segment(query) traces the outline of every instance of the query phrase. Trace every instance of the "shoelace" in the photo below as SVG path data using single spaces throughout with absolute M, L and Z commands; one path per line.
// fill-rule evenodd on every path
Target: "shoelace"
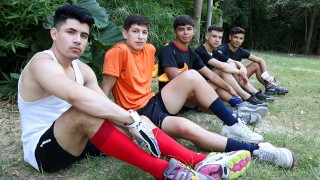
M 246 106 L 251 109 L 256 109 L 257 107 L 257 106 L 247 103 L 247 105 Z
M 238 120 L 239 127 L 241 127 L 245 132 L 250 133 L 252 132 L 246 124 L 248 124 L 241 119 L 239 117 Z
M 238 111 L 236 111 L 237 117 L 241 118 L 246 119 L 250 119 L 251 121 L 251 115 L 249 113 Z M 242 119 L 240 120 L 244 121 Z
M 175 178 L 178 174 L 179 176 L 179 172 L 182 171 L 187 175 L 182 178 L 186 179 L 189 179 L 190 175 L 192 179 L 198 179 L 196 175 L 194 174 L 196 174 L 194 170 L 184 164 L 182 164 L 179 160 L 178 163 L 182 168 L 180 168 L 177 172 L 176 171 L 174 176 Z
M 275 159 L 275 155 L 272 153 L 266 150 L 260 150 L 259 148 L 259 155 L 258 156 L 263 160 L 273 161 Z
M 253 99 L 254 103 L 258 104 L 262 104 L 262 102 L 254 96 L 252 96 L 252 101 Z
M 241 106 L 245 106 L 251 109 L 256 109 L 257 107 L 257 106 L 249 103 L 245 101 L 241 103 Z

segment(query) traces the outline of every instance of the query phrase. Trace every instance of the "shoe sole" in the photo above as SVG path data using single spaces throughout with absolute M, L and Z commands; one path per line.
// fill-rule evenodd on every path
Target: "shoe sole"
M 287 159 L 291 159 L 293 161 L 289 161 L 286 165 L 285 167 L 288 168 L 292 168 L 294 167 L 296 163 L 296 159 L 294 154 L 292 150 L 284 148 L 280 148 L 280 150 L 286 152 L 285 154 L 289 154 L 291 155 L 287 156 Z
M 212 176 L 215 179 L 225 178 L 228 179 L 235 179 L 239 177 L 244 174 L 251 164 L 251 155 L 249 151 L 241 150 L 237 151 L 230 152 L 230 153 L 229 157 L 223 157 L 218 158 L 216 164 L 218 166 L 209 166 L 213 164 L 215 163 L 210 164 L 207 167 L 206 165 L 200 168 L 201 169 L 195 169 L 200 173 Z M 224 158 L 228 158 L 227 160 L 223 160 L 226 161 L 223 166 L 222 165 L 217 163 L 218 162 Z
M 266 90 L 264 94 L 269 95 L 285 95 L 289 92 L 284 92 L 274 91 L 270 92 L 269 90 L 269 92 L 267 91 Z
M 157 141 L 155 140 L 157 139 L 153 139 L 151 138 L 141 130 L 139 132 L 140 134 L 147 146 L 152 155 L 155 156 L 159 158 L 160 156 L 160 152 Z
M 273 103 L 275 100 L 275 98 L 268 98 L 270 99 L 267 98 L 263 100 L 259 99 L 259 100 L 264 102 Z
M 267 108 L 263 108 L 251 109 L 250 108 L 242 109 L 240 108 L 242 107 L 238 108 L 239 111 L 252 113 L 256 113 L 260 115 L 262 117 L 263 117 L 267 114 L 268 110 Z

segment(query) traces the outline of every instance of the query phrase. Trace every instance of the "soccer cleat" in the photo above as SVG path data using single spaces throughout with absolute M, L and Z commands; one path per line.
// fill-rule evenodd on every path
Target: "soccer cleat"
M 251 95 L 250 98 L 246 99 L 245 101 L 250 103 L 254 105 L 265 107 L 269 106 L 265 103 L 264 103 L 255 97 L 256 96 Z
M 268 108 L 266 107 L 261 106 L 253 105 L 245 101 L 240 104 L 236 105 L 238 110 L 244 112 L 257 113 L 262 117 L 263 117 L 267 114 L 268 110 Z
M 257 123 L 261 120 L 261 116 L 257 113 L 242 112 L 240 111 L 233 111 L 232 114 L 236 119 L 241 118 L 245 123 L 249 125 L 253 125 Z
M 263 141 L 263 137 L 259 134 L 254 132 L 239 118 L 238 119 L 238 123 L 235 124 L 231 126 L 223 125 L 222 128 L 221 133 L 223 136 L 245 142 L 252 143 L 258 143 Z
M 235 179 L 244 174 L 246 170 L 250 167 L 251 161 L 251 155 L 249 151 L 243 150 L 237 150 L 239 151 L 234 151 L 226 153 L 211 153 L 202 161 L 195 166 L 195 170 L 203 174 L 209 175 L 214 178 L 217 179 L 225 178 L 228 179 Z
M 254 95 L 255 97 L 261 101 L 270 102 L 274 102 L 275 100 L 275 98 L 271 96 L 269 96 L 263 93 L 261 89 L 259 89 L 259 91 L 255 94 Z
M 284 148 L 278 148 L 269 143 L 260 143 L 258 144 L 259 148 L 258 149 L 253 151 L 253 155 L 257 156 L 259 159 L 269 161 L 267 162 L 272 162 L 279 166 L 286 168 L 290 168 L 294 167 L 295 163 L 295 158 L 294 154 L 291 150 Z
M 278 87 L 274 85 L 271 86 L 266 88 L 265 93 L 265 94 L 270 95 L 284 95 L 288 93 L 289 91 L 285 89 Z
M 165 180 L 213 180 L 213 178 L 207 175 L 202 174 L 193 170 L 187 166 L 185 165 L 173 158 L 172 157 L 169 161 L 169 165 L 167 169 L 164 172 Z
M 141 119 L 139 115 L 136 111 L 130 110 L 129 109 L 130 114 L 134 121 L 134 123 L 127 125 L 128 128 L 138 146 L 139 146 L 143 149 L 148 148 L 152 155 L 157 156 L 155 157 L 160 157 L 161 152 L 160 151 L 158 144 L 154 136 L 154 135 L 150 129 Z

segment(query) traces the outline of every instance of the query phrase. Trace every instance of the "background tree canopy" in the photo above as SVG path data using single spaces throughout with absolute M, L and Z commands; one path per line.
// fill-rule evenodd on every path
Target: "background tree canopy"
M 222 23 L 225 30 L 225 41 L 229 31 L 232 27 L 239 26 L 246 30 L 246 39 L 243 46 L 248 49 L 289 53 L 320 54 L 320 21 L 317 21 L 319 12 L 320 0 L 225 0 L 209 0 L 205 1 L 199 0 L 160 0 L 156 1 L 148 0 L 66 0 L 31 0 L 27 1 L 15 0 L 7 0 L 0 3 L 0 61 L 0 70 L 1 74 L 0 85 L 0 97 L 10 101 L 15 100 L 17 89 L 17 80 L 24 66 L 36 52 L 49 48 L 51 44 L 51 39 L 49 35 L 49 30 L 52 24 L 52 16 L 56 8 L 65 3 L 73 3 L 81 5 L 91 11 L 96 21 L 96 25 L 92 31 L 92 40 L 81 60 L 90 65 L 99 77 L 105 51 L 116 43 L 123 40 L 121 32 L 123 21 L 129 14 L 136 13 L 144 15 L 151 23 L 149 35 L 149 41 L 158 49 L 174 39 L 172 25 L 175 17 L 184 14 L 195 16 L 194 11 L 195 7 L 201 8 L 200 20 L 200 33 L 199 43 L 202 43 L 206 25 Z M 207 12 L 212 13 L 212 18 L 211 22 L 206 23 Z M 208 7 L 213 11 L 208 11 L 207 6 L 210 2 L 214 5 Z

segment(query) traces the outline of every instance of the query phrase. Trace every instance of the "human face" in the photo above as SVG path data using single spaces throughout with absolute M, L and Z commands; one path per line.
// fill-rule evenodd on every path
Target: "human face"
M 147 41 L 148 35 L 148 27 L 145 25 L 132 24 L 128 31 L 124 29 L 123 28 L 122 33 L 126 41 L 127 46 L 134 52 L 140 52 L 144 47 Z
M 222 38 L 223 36 L 223 32 L 220 32 L 213 30 L 209 32 L 207 32 L 205 37 L 208 44 L 211 48 L 215 49 L 220 45 L 221 45 Z
M 244 34 L 240 33 L 236 34 L 234 34 L 229 36 L 230 43 L 229 43 L 232 47 L 236 49 L 240 47 L 242 44 L 244 40 Z
M 77 59 L 82 55 L 85 50 L 86 46 L 88 42 L 89 34 L 89 28 L 88 24 L 84 23 L 80 23 L 78 20 L 74 19 L 67 19 L 65 23 L 61 24 L 58 28 L 52 28 L 51 31 L 51 35 L 54 42 L 54 47 L 56 52 L 55 52 L 58 57 L 58 59 L 61 58 L 66 58 L 70 60 L 71 61 Z
M 190 42 L 194 35 L 194 28 L 190 25 L 186 25 L 182 26 L 178 26 L 174 31 L 174 35 L 176 36 L 176 41 L 179 43 L 187 45 Z

